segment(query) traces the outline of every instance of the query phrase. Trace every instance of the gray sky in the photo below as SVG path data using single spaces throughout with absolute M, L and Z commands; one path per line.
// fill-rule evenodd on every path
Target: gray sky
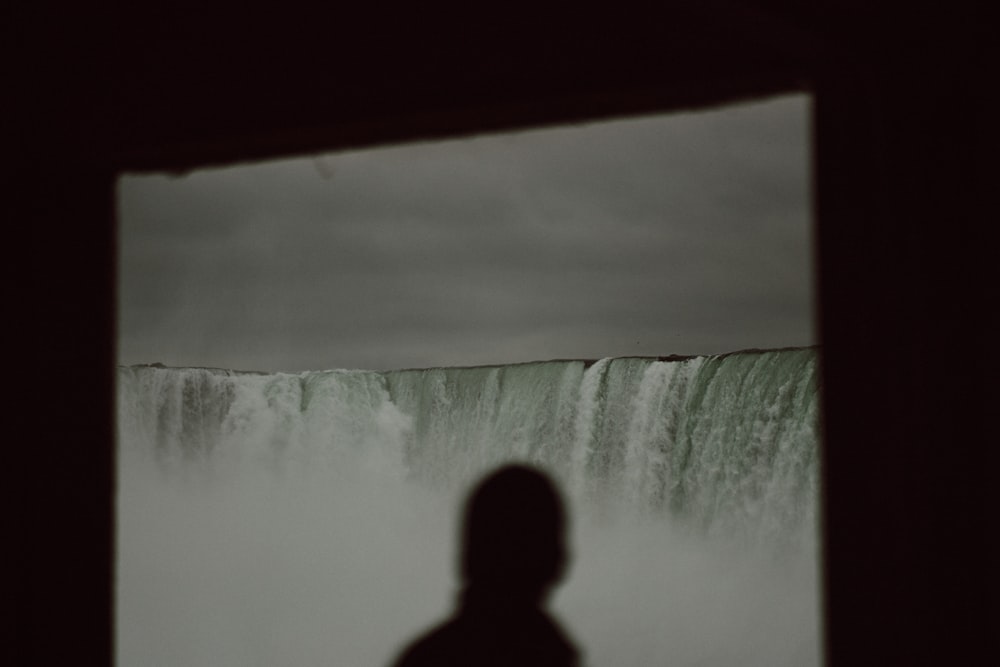
M 173 176 L 124 176 L 120 181 L 119 362 L 278 371 L 342 368 L 382 369 L 633 355 L 706 354 L 749 348 L 813 344 L 808 99 L 800 94 L 711 111 L 649 117 L 286 160 Z

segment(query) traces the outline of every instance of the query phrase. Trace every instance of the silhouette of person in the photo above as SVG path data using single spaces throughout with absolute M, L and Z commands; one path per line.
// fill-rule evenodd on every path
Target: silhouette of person
M 507 665 L 564 667 L 578 665 L 578 651 L 556 622 L 543 608 L 550 591 L 563 575 L 567 557 L 565 544 L 566 518 L 562 500 L 553 482 L 540 471 L 524 465 L 507 465 L 487 476 L 473 491 L 466 504 L 462 527 L 461 577 L 463 586 L 454 615 L 409 645 L 397 659 L 395 667 Z

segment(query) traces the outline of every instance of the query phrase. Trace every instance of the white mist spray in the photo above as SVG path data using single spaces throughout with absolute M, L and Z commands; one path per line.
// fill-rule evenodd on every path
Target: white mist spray
M 567 492 L 573 530 L 573 563 L 552 603 L 592 665 L 818 665 L 819 658 L 815 544 L 815 353 L 805 350 L 670 362 L 637 359 L 527 364 L 506 367 L 377 373 L 340 371 L 297 375 L 254 375 L 192 369 L 122 368 L 119 374 L 118 653 L 119 665 L 384 665 L 411 636 L 448 613 L 454 594 L 455 523 L 465 491 L 483 472 L 508 459 L 528 460 L 551 471 Z

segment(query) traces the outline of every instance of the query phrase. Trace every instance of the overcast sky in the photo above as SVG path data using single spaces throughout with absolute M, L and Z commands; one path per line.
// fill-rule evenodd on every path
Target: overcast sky
M 286 160 L 172 176 L 124 176 L 120 181 L 119 362 L 279 371 L 355 368 L 383 369 L 634 355 L 709 354 L 748 348 L 813 344 L 809 162 L 809 98 L 797 95 L 705 112 L 666 115 Z

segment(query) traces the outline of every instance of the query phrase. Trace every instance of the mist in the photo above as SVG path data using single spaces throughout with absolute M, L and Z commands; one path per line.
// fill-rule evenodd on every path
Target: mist
M 603 360 L 585 369 L 581 362 L 384 373 L 348 371 L 265 376 L 196 369 L 124 368 L 119 370 L 118 651 L 119 665 L 387 665 L 403 644 L 450 612 L 458 594 L 456 526 L 467 490 L 483 475 L 507 461 L 526 461 L 545 469 L 563 489 L 571 520 L 571 566 L 551 605 L 592 665 L 819 665 L 819 619 L 816 571 L 816 385 L 814 352 L 799 350 L 666 362 L 638 359 Z
M 457 521 L 464 494 L 435 492 L 371 470 L 345 476 L 304 470 L 234 475 L 219 473 L 182 480 L 168 478 L 137 462 L 125 462 L 119 498 L 118 665 L 388 665 L 403 643 L 442 618 L 451 608 L 458 590 L 455 566 Z M 809 546 L 794 554 L 750 553 L 740 545 L 683 534 L 662 521 L 635 519 L 575 503 L 570 506 L 572 562 L 565 583 L 555 592 L 553 609 L 580 646 L 589 665 L 819 665 L 816 555 Z

